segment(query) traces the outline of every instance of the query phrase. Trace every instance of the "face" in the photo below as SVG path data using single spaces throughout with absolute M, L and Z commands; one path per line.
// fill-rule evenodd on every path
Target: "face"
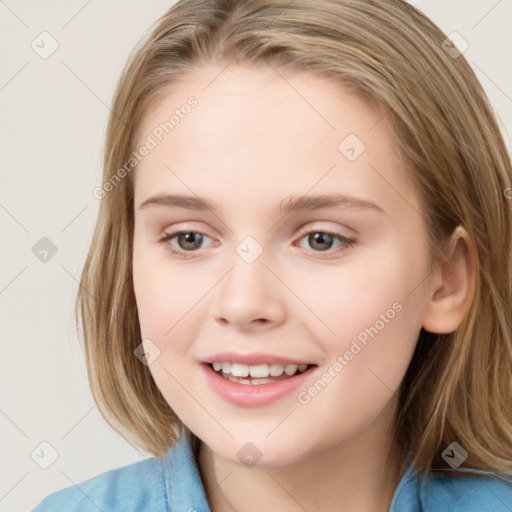
M 384 117 L 360 96 L 321 77 L 303 72 L 283 78 L 272 70 L 228 69 L 196 72 L 161 99 L 146 114 L 138 131 L 138 148 L 150 137 L 157 143 L 137 166 L 135 177 L 133 279 L 144 347 L 156 356 L 149 368 L 158 388 L 181 420 L 219 456 L 237 463 L 250 441 L 258 449 L 259 465 L 284 465 L 339 445 L 351 445 L 371 430 L 377 437 L 396 406 L 397 391 L 412 356 L 428 299 L 428 258 L 422 206 L 398 154 L 393 133 Z M 256 354 L 314 366 L 301 374 L 274 384 L 233 384 L 222 394 L 225 384 L 203 361 L 216 361 L 215 355 L 226 352 L 219 362 Z M 192 201 L 150 200 L 171 195 L 205 199 L 210 208 L 200 209 Z M 318 200 L 319 196 L 343 196 L 375 205 Z M 178 109 L 174 126 L 158 140 L 159 128 Z M 301 198 L 310 208 L 279 209 Z M 192 95 L 197 100 L 192 109 L 183 107 Z

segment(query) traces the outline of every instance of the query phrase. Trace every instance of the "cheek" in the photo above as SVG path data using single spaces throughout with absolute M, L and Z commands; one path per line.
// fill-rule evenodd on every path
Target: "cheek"
M 338 304 L 322 318 L 336 334 L 328 333 L 316 338 L 326 355 L 323 372 L 310 388 L 302 389 L 301 403 L 309 403 L 304 411 L 337 411 L 330 421 L 333 437 L 345 429 L 345 433 L 354 432 L 369 424 L 380 414 L 384 406 L 395 396 L 412 357 L 419 331 L 419 324 L 414 307 L 409 300 L 405 300 L 407 286 L 392 288 L 384 275 L 380 284 L 364 291 L 355 285 L 361 281 L 354 276 L 353 286 L 337 293 Z
M 344 360 L 352 359 L 345 368 L 345 376 L 349 381 L 360 382 L 362 388 L 358 390 L 362 398 L 379 396 L 383 399 L 388 399 L 398 388 L 412 357 L 421 327 L 422 305 L 421 289 L 418 285 L 424 277 L 424 263 L 419 256 L 416 260 L 412 253 L 405 251 L 390 252 L 388 258 L 383 258 L 375 268 L 368 266 L 363 274 L 354 277 L 354 287 L 356 282 L 366 283 L 366 288 L 354 292 L 353 301 L 345 301 L 346 313 L 342 317 L 351 328 L 347 330 L 347 336 L 342 335 L 342 343 Z M 342 332 L 343 326 L 339 321 L 335 327 Z
M 311 337 L 320 339 L 327 357 L 326 365 L 330 367 L 341 355 L 344 367 L 337 375 L 345 374 L 337 382 L 342 388 L 345 377 L 347 384 L 358 382 L 362 387 L 357 392 L 367 391 L 360 396 L 373 396 L 368 393 L 372 387 L 380 387 L 385 395 L 389 390 L 379 381 L 379 377 L 393 390 L 398 386 L 412 356 L 421 325 L 422 303 L 418 298 L 421 291 L 417 286 L 423 278 L 425 262 L 420 255 L 396 243 L 386 243 L 367 254 L 360 253 L 357 262 L 352 260 L 350 266 L 333 267 L 297 282 L 296 292 L 317 316 L 307 314 L 307 324 Z
M 134 289 L 142 337 L 152 339 L 159 346 L 160 350 L 167 350 L 169 346 L 177 348 L 175 343 L 171 344 L 165 341 L 175 338 L 180 339 L 174 335 L 186 326 L 188 321 L 194 314 L 192 307 L 197 300 L 198 283 L 194 281 L 194 276 L 188 274 L 186 269 L 177 265 L 169 265 L 161 254 L 156 254 L 149 250 L 139 248 L 135 244 L 133 258 L 133 275 Z
M 294 292 L 313 314 L 306 314 L 311 328 L 316 322 L 317 333 L 321 333 L 326 340 L 330 331 L 334 344 L 336 339 L 347 340 L 354 338 L 362 331 L 378 322 L 378 326 L 382 327 L 380 320 L 382 314 L 392 322 L 386 322 L 386 328 L 391 323 L 400 323 L 396 309 L 411 309 L 410 302 L 413 296 L 411 292 L 421 280 L 423 265 L 420 257 L 415 257 L 407 247 L 402 247 L 389 241 L 385 241 L 378 246 L 374 246 L 366 251 L 362 250 L 352 255 L 339 265 L 320 267 L 313 272 L 298 274 L 292 268 L 284 279 L 294 283 Z
M 168 404 L 182 417 L 187 417 L 187 410 L 189 397 L 180 383 L 186 383 L 191 369 L 184 361 L 187 355 L 193 335 L 199 309 L 193 305 L 198 301 L 197 290 L 202 289 L 196 281 L 193 275 L 189 275 L 185 269 L 179 265 L 169 265 L 164 256 L 135 245 L 133 257 L 133 276 L 134 288 L 142 339 L 149 339 L 158 349 L 158 355 L 149 366 L 149 370 L 155 382 Z

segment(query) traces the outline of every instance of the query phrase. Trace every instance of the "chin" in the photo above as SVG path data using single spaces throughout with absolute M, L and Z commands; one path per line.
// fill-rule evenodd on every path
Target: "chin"
M 267 439 L 259 437 L 256 440 L 253 436 L 247 435 L 225 441 L 214 440 L 212 444 L 208 444 L 209 448 L 218 456 L 224 459 L 241 466 L 252 467 L 280 467 L 292 464 L 302 459 L 305 455 L 303 451 L 299 452 L 297 449 L 297 441 L 292 441 L 287 445 L 283 445 L 282 440 L 277 437 L 273 439 Z

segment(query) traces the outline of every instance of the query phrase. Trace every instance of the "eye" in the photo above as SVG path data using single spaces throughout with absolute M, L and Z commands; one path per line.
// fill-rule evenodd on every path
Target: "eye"
M 188 252 L 193 252 L 200 248 L 205 238 L 210 238 L 205 233 L 190 231 L 176 231 L 176 232 L 165 234 L 159 239 L 159 242 L 164 244 L 167 251 L 168 251 L 172 254 L 185 258 L 192 257 L 186 254 Z M 171 242 L 173 238 L 177 238 L 178 250 L 174 249 L 173 245 Z
M 357 241 L 346 237 L 338 233 L 328 230 L 312 230 L 302 234 L 301 238 L 299 240 L 307 239 L 307 243 L 314 249 L 314 252 L 331 252 L 337 253 L 353 247 Z M 341 248 L 331 251 L 335 239 L 341 242 Z
M 193 257 L 193 254 L 189 254 L 201 249 L 205 238 L 210 238 L 204 233 L 192 231 L 177 231 L 170 233 L 165 233 L 158 241 L 164 244 L 166 250 L 172 254 L 185 259 Z M 350 248 L 356 244 L 356 240 L 344 236 L 338 233 L 328 230 L 311 230 L 303 233 L 299 239 L 300 241 L 307 237 L 307 241 L 312 247 L 314 252 L 328 252 L 329 254 L 341 252 Z M 331 250 L 336 239 L 341 243 L 335 251 Z M 171 242 L 171 241 L 176 238 L 178 249 Z

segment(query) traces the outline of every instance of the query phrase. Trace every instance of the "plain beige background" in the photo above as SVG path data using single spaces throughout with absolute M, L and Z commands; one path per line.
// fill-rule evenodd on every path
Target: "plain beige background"
M 0 378 L 0 432 L 1 436 L 0 511 L 28 511 L 50 493 L 104 472 L 148 457 L 113 432 L 100 415 L 89 391 L 83 354 L 74 332 L 72 307 L 99 205 L 92 192 L 101 182 L 104 133 L 114 88 L 128 54 L 141 37 L 148 34 L 151 24 L 175 2 L 156 0 L 133 1 L 63 0 L 42 3 L 8 0 L 0 3 L 0 35 L 3 51 L 0 72 L 0 101 L 2 120 L 0 223 L 2 230 L 2 263 L 0 269 L 0 307 L 3 333 Z M 470 45 L 464 54 L 474 68 L 498 114 L 509 151 L 512 129 L 511 0 L 417 0 L 413 2 L 448 34 L 456 30 Z M 50 240 L 57 252 L 42 262 L 32 251 L 44 236 Z M 59 46 L 47 59 L 40 54 L 51 49 L 52 37 Z

